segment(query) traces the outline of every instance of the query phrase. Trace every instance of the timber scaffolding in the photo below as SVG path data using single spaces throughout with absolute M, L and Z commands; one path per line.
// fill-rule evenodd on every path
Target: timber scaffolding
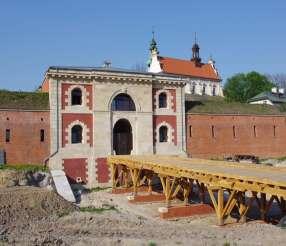
M 150 193 L 152 190 L 152 181 L 156 176 L 160 179 L 165 197 L 167 207 L 171 207 L 171 200 L 180 192 L 184 199 L 185 204 L 188 204 L 193 185 L 196 184 L 199 189 L 199 194 L 203 202 L 207 190 L 218 220 L 218 225 L 224 225 L 226 220 L 235 208 L 238 213 L 238 221 L 246 222 L 246 214 L 255 201 L 259 207 L 261 219 L 266 220 L 270 208 L 274 201 L 278 204 L 282 215 L 285 215 L 286 209 L 285 203 L 286 195 L 286 168 L 271 167 L 254 164 L 244 164 L 228 162 L 168 156 L 147 155 L 145 156 L 120 156 L 110 156 L 106 159 L 111 168 L 112 180 L 112 185 L 114 189 L 121 185 L 128 187 L 132 186 L 134 196 L 136 196 L 140 185 L 147 184 Z

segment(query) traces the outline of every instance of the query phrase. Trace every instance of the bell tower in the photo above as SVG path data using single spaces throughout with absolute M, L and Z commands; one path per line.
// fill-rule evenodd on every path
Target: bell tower
M 196 65 L 199 65 L 201 63 L 201 59 L 199 53 L 200 48 L 197 41 L 197 36 L 195 32 L 195 41 L 192 47 L 192 57 L 191 61 L 194 61 Z

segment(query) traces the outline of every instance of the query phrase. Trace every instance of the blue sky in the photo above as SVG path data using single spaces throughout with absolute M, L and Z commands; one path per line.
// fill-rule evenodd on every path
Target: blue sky
M 114 0 L 104 1 L 86 0 L 82 1 L 74 0 L 51 0 L 47 1 L 31 0 L 10 0 L 0 2 L 0 88 L 15 90 L 34 90 L 41 82 L 45 72 L 50 65 L 100 66 L 105 59 L 111 60 L 114 67 L 132 68 L 137 63 L 146 63 L 149 54 L 148 50 L 153 25 L 156 38 L 161 55 L 189 59 L 191 55 L 191 48 L 194 38 L 194 33 L 198 32 L 198 38 L 201 49 L 201 56 L 205 62 L 211 53 L 224 80 L 228 77 L 238 72 L 245 72 L 253 70 L 264 73 L 285 73 L 286 37 L 285 27 L 286 21 L 286 0 L 271 1 L 265 0 L 237 1 L 223 0 L 215 1 L 211 0 L 201 1 L 169 1 L 165 0 L 149 1 Z

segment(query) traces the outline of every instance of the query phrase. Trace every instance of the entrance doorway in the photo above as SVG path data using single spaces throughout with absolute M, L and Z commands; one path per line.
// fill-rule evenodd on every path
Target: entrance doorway
M 124 119 L 121 119 L 117 121 L 113 129 L 113 151 L 114 149 L 116 155 L 128 155 L 130 154 L 132 149 L 133 149 L 133 143 L 132 138 L 133 140 L 132 133 L 132 129 L 131 125 L 128 120 Z

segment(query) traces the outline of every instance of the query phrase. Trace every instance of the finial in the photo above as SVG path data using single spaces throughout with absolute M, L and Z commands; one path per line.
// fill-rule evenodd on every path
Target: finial
M 149 50 L 152 52 L 153 52 L 153 51 L 158 53 L 158 51 L 157 44 L 155 40 L 155 35 L 154 26 L 152 26 L 152 40 L 151 41 Z
M 197 43 L 197 32 L 195 32 L 195 43 Z

